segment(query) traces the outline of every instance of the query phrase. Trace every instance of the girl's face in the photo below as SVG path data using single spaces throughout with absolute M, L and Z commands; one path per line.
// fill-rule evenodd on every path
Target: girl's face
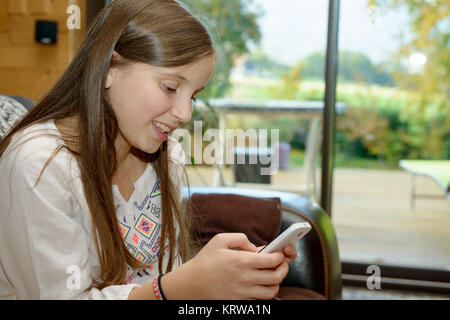
M 214 69 L 214 56 L 207 56 L 193 63 L 179 67 L 169 68 L 157 67 L 142 63 L 134 63 L 125 67 L 111 67 L 107 76 L 105 87 L 111 105 L 118 120 L 119 132 L 119 137 L 126 147 L 133 147 L 148 153 L 153 153 L 157 151 L 163 141 L 167 140 L 169 134 L 182 124 L 190 121 L 192 110 L 192 101 L 205 86 Z

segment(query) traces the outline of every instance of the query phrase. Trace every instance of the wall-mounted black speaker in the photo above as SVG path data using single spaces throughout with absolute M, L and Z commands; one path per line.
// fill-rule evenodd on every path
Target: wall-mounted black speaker
M 44 44 L 53 44 L 57 43 L 58 33 L 58 22 L 54 21 L 45 21 L 40 20 L 36 21 L 36 33 L 35 38 L 37 42 Z

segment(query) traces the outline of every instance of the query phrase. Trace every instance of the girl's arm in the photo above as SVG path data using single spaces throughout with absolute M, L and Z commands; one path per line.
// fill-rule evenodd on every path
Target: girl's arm
M 95 247 L 92 242 L 90 223 L 85 211 L 82 197 L 74 196 L 74 189 L 83 196 L 83 189 L 80 182 L 70 187 L 73 181 L 68 163 L 75 164 L 68 152 L 62 149 L 49 164 L 41 176 L 39 183 L 35 185 L 43 167 L 57 145 L 54 137 L 43 136 L 32 139 L 3 157 L 0 162 L 1 177 L 0 182 L 0 247 L 1 265 L 3 270 L 0 274 L 0 291 L 2 296 L 6 290 L 10 296 L 20 299 L 127 299 L 130 292 L 137 285 L 125 285 L 108 287 L 102 290 L 90 289 L 93 273 L 97 264 L 92 258 L 95 254 Z

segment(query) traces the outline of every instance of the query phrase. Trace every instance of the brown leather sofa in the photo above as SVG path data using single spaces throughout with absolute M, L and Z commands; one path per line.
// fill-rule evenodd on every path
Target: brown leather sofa
M 266 199 L 279 198 L 281 213 L 279 217 L 278 232 L 274 236 L 283 231 L 293 223 L 306 221 L 311 224 L 312 230 L 303 238 L 296 243 L 298 258 L 290 264 L 289 273 L 280 287 L 280 298 L 285 299 L 341 299 L 342 290 L 341 265 L 336 236 L 331 220 L 324 210 L 317 205 L 298 195 L 290 193 L 274 191 L 251 189 L 219 187 L 183 187 L 183 194 L 184 203 L 195 198 L 197 203 L 194 207 L 199 207 L 208 212 L 197 212 L 196 214 L 206 218 L 221 215 L 221 221 L 225 221 L 223 216 L 230 212 L 230 230 L 221 230 L 225 232 L 241 232 L 248 229 L 256 220 L 267 228 L 272 228 L 274 223 L 267 214 L 260 220 L 254 211 L 254 207 L 263 208 L 271 206 L 271 202 L 260 202 Z M 208 206 L 201 203 L 209 201 L 209 197 L 214 203 Z M 269 208 L 275 215 L 276 207 Z M 246 217 L 248 211 L 251 218 Z M 220 229 L 216 229 L 209 237 Z M 225 211 L 220 209 L 226 207 Z

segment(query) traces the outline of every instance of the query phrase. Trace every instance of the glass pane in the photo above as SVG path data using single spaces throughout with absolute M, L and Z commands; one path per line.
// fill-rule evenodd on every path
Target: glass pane
M 448 43 L 449 25 L 448 12 L 449 6 L 448 1 L 373 1 L 343 0 L 341 6 L 339 45 L 339 66 L 337 100 L 348 103 L 348 112 L 337 117 L 336 154 L 334 175 L 333 220 L 337 233 L 342 260 L 368 263 L 446 269 L 450 268 L 450 200 L 449 194 L 450 176 L 450 125 Z
M 203 128 L 226 128 L 231 133 L 225 137 L 225 153 L 230 156 L 231 164 L 228 160 L 222 168 L 223 180 L 217 179 L 217 167 L 203 164 L 189 167 L 191 185 L 208 185 L 220 183 L 231 186 L 281 190 L 307 195 L 318 202 L 320 175 L 317 167 L 321 140 L 321 125 L 324 90 L 324 74 L 328 0 L 310 1 L 286 0 L 281 3 L 270 0 L 255 0 L 251 1 L 211 1 L 205 14 L 214 24 L 211 29 L 216 36 L 221 53 L 218 68 L 212 83 L 213 87 L 206 95 L 208 104 L 214 105 L 214 109 L 203 109 L 194 116 L 194 120 L 203 120 Z M 261 171 L 268 166 L 263 155 L 267 155 L 273 170 L 267 175 Z M 201 1 L 185 1 L 192 6 L 198 5 L 194 11 L 203 10 Z M 210 113 L 215 114 L 216 122 L 207 117 Z M 233 140 L 229 137 L 233 134 L 239 136 Z M 244 164 L 238 163 L 241 154 Z M 256 160 L 252 162 L 251 155 L 256 155 Z

